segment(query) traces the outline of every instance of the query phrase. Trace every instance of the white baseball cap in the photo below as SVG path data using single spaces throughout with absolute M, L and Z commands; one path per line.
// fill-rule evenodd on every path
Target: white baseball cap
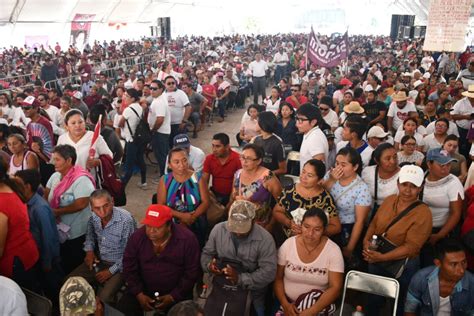
M 390 134 L 386 132 L 379 126 L 374 126 L 370 128 L 367 134 L 367 138 L 373 138 L 371 137 L 380 138 L 384 138 L 388 136 Z
M 409 182 L 413 184 L 418 187 L 421 187 L 422 184 L 424 179 L 424 175 L 423 171 L 419 166 L 413 165 L 405 165 L 400 169 L 399 176 L 399 183 L 402 183 Z

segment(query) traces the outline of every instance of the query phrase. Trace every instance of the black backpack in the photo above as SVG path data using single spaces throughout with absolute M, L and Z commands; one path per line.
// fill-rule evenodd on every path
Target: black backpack
M 141 117 L 140 117 L 134 108 L 130 106 L 129 108 L 139 117 L 139 122 L 136 128 L 135 133 L 132 133 L 132 131 L 128 122 L 128 120 L 126 121 L 128 128 L 130 132 L 133 136 L 133 142 L 140 145 L 146 145 L 151 142 L 151 138 L 152 136 L 150 128 L 148 123 L 145 118 L 144 113 L 143 113 Z

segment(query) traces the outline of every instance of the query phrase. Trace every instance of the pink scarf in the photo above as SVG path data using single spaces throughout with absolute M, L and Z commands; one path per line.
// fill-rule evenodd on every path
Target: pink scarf
M 60 203 L 60 197 L 79 177 L 83 176 L 87 176 L 91 181 L 95 188 L 95 181 L 90 173 L 78 165 L 74 165 L 62 179 L 56 187 L 53 192 L 53 197 L 50 203 L 51 208 L 58 208 Z

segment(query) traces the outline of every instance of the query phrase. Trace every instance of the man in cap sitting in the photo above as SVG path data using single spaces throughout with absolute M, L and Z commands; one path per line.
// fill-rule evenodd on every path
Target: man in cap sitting
M 272 236 L 261 225 L 254 225 L 254 221 L 256 208 L 255 204 L 244 200 L 238 200 L 233 203 L 229 212 L 229 216 L 227 221 L 216 225 L 211 232 L 207 243 L 203 250 L 201 258 L 201 263 L 202 269 L 206 272 L 218 275 L 224 275 L 231 283 L 251 291 L 253 306 L 257 315 L 261 316 L 265 315 L 265 309 L 264 302 L 267 285 L 273 281 L 275 277 L 277 260 L 275 244 Z M 243 271 L 239 272 L 228 264 L 222 265 L 224 260 L 241 262 L 242 270 Z
M 150 311 L 155 309 L 159 311 L 166 312 L 177 302 L 191 298 L 194 285 L 200 275 L 199 262 L 199 244 L 194 234 L 188 229 L 183 226 L 172 223 L 171 209 L 163 205 L 153 204 L 148 207 L 142 227 L 135 231 L 130 238 L 123 257 L 123 276 L 128 285 L 128 292 L 122 298 L 118 304 L 118 308 L 126 315 L 143 315 L 143 311 Z

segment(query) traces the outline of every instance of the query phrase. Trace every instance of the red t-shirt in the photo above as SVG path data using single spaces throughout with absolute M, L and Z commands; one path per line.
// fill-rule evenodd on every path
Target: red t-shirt
M 205 92 L 209 94 L 212 94 L 216 92 L 216 88 L 214 85 L 208 84 L 202 86 L 203 92 Z M 202 95 L 207 99 L 207 100 L 210 106 L 211 104 L 211 107 L 214 101 L 214 98 L 209 96 L 205 94 Z
M 228 195 L 232 192 L 233 184 L 233 178 L 236 171 L 242 168 L 241 165 L 239 154 L 231 150 L 228 158 L 226 162 L 222 165 L 218 158 L 213 154 L 207 156 L 204 162 L 203 171 L 211 175 L 212 175 L 212 187 L 214 191 L 220 194 L 224 195 Z
M 292 96 L 290 96 L 286 98 L 285 101 L 289 104 L 295 109 L 298 109 L 299 105 L 298 107 L 294 101 L 293 102 Z M 300 105 L 304 104 L 308 102 L 308 98 L 304 96 L 300 96 L 298 99 L 298 101 L 300 104 Z
M 25 269 L 28 270 L 38 261 L 39 253 L 36 244 L 30 231 L 30 224 L 26 205 L 20 199 L 15 193 L 0 193 L 0 212 L 4 214 L 8 217 L 8 230 L 5 247 L 3 255 L 0 259 L 0 274 L 11 278 L 13 270 L 13 263 L 14 257 L 19 257 Z

